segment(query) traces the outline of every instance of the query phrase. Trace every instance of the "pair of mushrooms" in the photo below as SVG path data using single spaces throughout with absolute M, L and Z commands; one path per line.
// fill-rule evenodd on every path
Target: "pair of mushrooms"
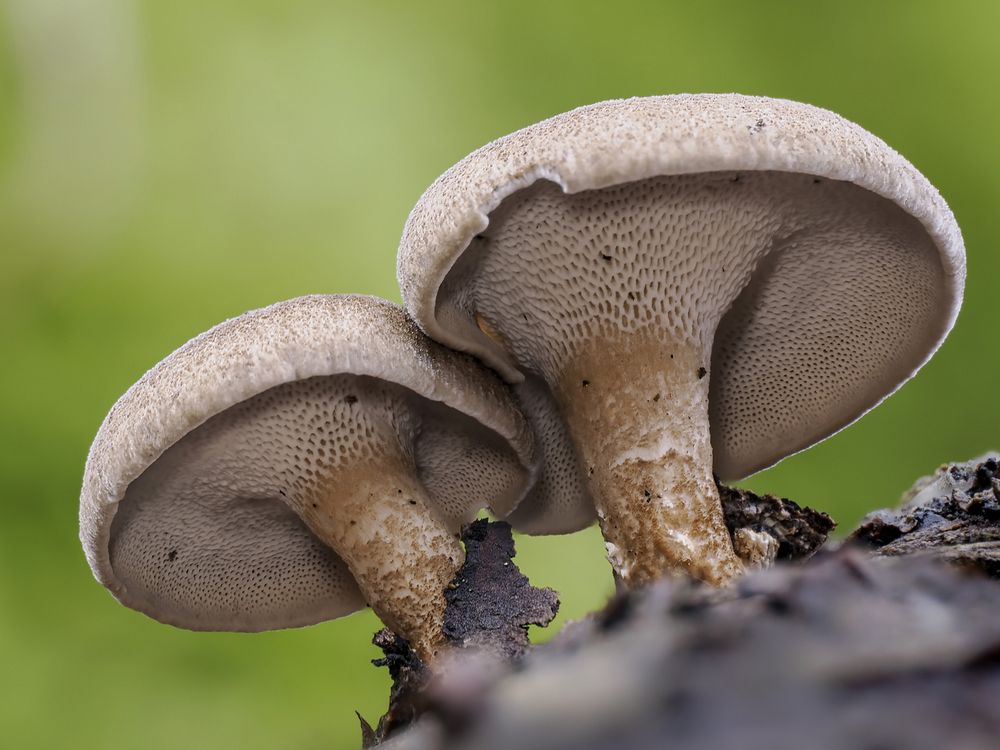
M 581 108 L 501 138 L 463 159 L 430 186 L 405 223 L 397 272 L 406 309 L 367 297 L 305 297 L 239 316 L 196 338 L 154 367 L 113 406 L 90 450 L 81 499 L 81 537 L 93 571 L 121 602 L 165 622 L 193 629 L 259 630 L 315 623 L 370 605 L 427 660 L 442 647 L 443 591 L 463 561 L 457 531 L 484 506 L 527 533 L 567 533 L 599 520 L 614 571 L 627 587 L 679 571 L 723 585 L 745 567 L 724 525 L 713 473 L 725 479 L 743 477 L 827 437 L 875 406 L 927 362 L 953 325 L 962 297 L 966 263 L 960 232 L 944 200 L 912 165 L 870 133 L 830 112 L 788 101 L 732 95 L 681 95 L 612 101 Z

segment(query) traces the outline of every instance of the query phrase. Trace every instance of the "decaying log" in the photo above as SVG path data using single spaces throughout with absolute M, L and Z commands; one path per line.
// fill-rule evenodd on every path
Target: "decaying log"
M 671 747 L 694 750 L 734 746 L 746 750 L 876 748 L 996 750 L 1000 733 L 1000 583 L 995 578 L 1000 526 L 998 467 L 995 457 L 946 468 L 916 484 L 899 510 L 872 513 L 844 545 L 828 544 L 810 557 L 830 527 L 791 503 L 730 495 L 729 528 L 782 529 L 785 560 L 798 555 L 800 561 L 750 573 L 729 590 L 719 591 L 681 580 L 665 580 L 645 589 L 617 596 L 603 611 L 566 627 L 551 643 L 531 649 L 520 661 L 457 659 L 448 665 L 447 674 L 424 685 L 420 719 L 383 743 L 386 748 L 430 750 L 535 748 L 587 750 Z M 780 523 L 763 520 L 762 508 L 793 515 Z

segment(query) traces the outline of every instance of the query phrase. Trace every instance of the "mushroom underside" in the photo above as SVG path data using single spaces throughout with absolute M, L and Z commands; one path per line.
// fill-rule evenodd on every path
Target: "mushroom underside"
M 523 468 L 503 439 L 470 417 L 398 386 L 365 376 L 335 375 L 307 379 L 271 388 L 214 416 L 169 448 L 129 486 L 112 523 L 108 554 L 112 590 L 124 603 L 159 620 L 190 629 L 252 631 L 307 625 L 361 609 L 373 595 L 355 582 L 355 566 L 373 563 L 345 557 L 329 545 L 330 534 L 347 533 L 337 544 L 352 542 L 352 534 L 372 534 L 354 547 L 375 550 L 381 538 L 392 551 L 376 574 L 406 589 L 408 556 L 420 557 L 421 544 L 450 546 L 443 554 L 457 570 L 462 552 L 453 534 L 491 499 L 516 504 Z M 412 526 L 413 539 L 387 537 L 401 526 Z M 419 574 L 433 567 L 425 560 L 413 560 Z M 330 512 L 317 520 L 326 502 Z
M 610 331 L 625 338 L 636 333 L 659 335 L 665 346 L 691 345 L 704 350 L 704 367 L 711 377 L 710 411 L 715 471 L 725 479 L 741 478 L 831 435 L 875 405 L 918 368 L 938 344 L 948 323 L 945 277 L 938 249 L 922 225 L 894 203 L 856 185 L 805 174 L 761 171 L 665 176 L 570 194 L 544 179 L 510 195 L 489 215 L 489 225 L 471 241 L 439 284 L 434 312 L 439 326 L 487 347 L 551 387 L 578 352 Z
M 824 438 L 860 416 L 906 380 L 934 350 L 950 320 L 945 276 L 938 250 L 925 228 L 896 204 L 856 185 L 797 173 L 759 171 L 665 176 L 570 194 L 545 179 L 510 194 L 489 216 L 488 226 L 471 240 L 437 288 L 435 324 L 513 364 L 529 383 L 544 383 L 557 407 L 527 414 L 538 434 L 562 432 L 572 443 L 578 475 L 585 477 L 617 572 L 639 583 L 680 568 L 704 579 L 722 583 L 740 569 L 724 528 L 712 476 L 743 477 Z M 555 493 L 534 500 L 551 506 L 591 502 L 583 493 L 570 500 Z M 548 510 L 522 508 L 513 518 L 531 518 L 536 529 Z M 553 418 L 565 421 L 557 431 L 542 423 Z

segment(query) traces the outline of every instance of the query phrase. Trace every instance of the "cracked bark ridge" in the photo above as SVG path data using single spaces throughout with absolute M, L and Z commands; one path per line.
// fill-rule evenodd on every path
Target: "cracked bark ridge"
M 993 453 L 969 462 L 943 465 L 935 474 L 918 480 L 904 496 L 902 505 L 896 510 L 883 509 L 868 515 L 857 530 L 849 537 L 848 542 L 869 548 L 879 555 L 890 556 L 925 554 L 939 557 L 951 563 L 982 571 L 995 578 L 1000 578 L 1000 456 Z
M 776 560 L 793 561 L 807 559 L 823 545 L 836 525 L 829 515 L 798 504 L 791 500 L 770 495 L 757 495 L 747 490 L 728 487 L 717 482 L 726 525 L 737 542 L 741 530 L 767 534 L 777 542 Z
M 444 634 L 449 641 L 461 647 L 483 649 L 505 660 L 517 660 L 525 654 L 529 646 L 528 625 L 546 626 L 556 616 L 559 604 L 558 594 L 550 589 L 534 588 L 513 562 L 515 552 L 511 529 L 507 523 L 478 520 L 468 526 L 463 536 L 466 547 L 466 561 L 445 593 L 447 604 L 444 619 Z
M 804 748 L 828 750 L 881 748 L 995 750 L 1000 728 L 1000 585 L 985 577 L 958 570 L 933 559 L 872 559 L 857 549 L 820 553 L 802 566 L 783 565 L 747 575 L 733 590 L 719 593 L 668 579 L 628 595 L 629 605 L 588 625 L 574 637 L 534 648 L 521 667 L 502 676 L 482 698 L 473 721 L 456 734 L 430 714 L 386 746 L 398 750 L 494 750 L 544 748 L 548 750 L 635 750 L 668 746 L 680 750 Z

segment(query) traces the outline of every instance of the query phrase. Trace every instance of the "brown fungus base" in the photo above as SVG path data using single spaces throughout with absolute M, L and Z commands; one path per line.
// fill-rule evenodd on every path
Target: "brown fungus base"
M 430 502 L 410 469 L 390 455 L 359 470 L 339 473 L 330 487 L 319 486 L 309 493 L 304 507 L 297 509 L 310 530 L 337 552 L 346 563 L 368 603 L 383 622 L 394 631 L 404 635 L 423 660 L 430 661 L 445 645 L 442 629 L 445 606 L 444 591 L 465 559 L 462 546 L 430 511 Z
M 323 400 L 335 400 L 341 413 L 335 422 L 350 426 L 350 444 L 332 461 L 314 460 L 299 470 L 284 498 L 311 531 L 344 561 L 369 605 L 387 626 L 407 639 L 422 659 L 430 661 L 444 645 L 442 626 L 445 604 L 443 591 L 465 559 L 462 547 L 442 518 L 417 472 L 413 456 L 415 437 L 421 426 L 419 402 L 402 388 L 357 378 L 329 378 L 322 384 Z M 316 449 L 348 442 L 336 432 L 320 426 L 320 420 L 310 420 L 311 443 Z
M 708 415 L 708 362 L 692 345 L 667 345 L 640 331 L 592 346 L 578 353 L 560 376 L 556 390 L 590 485 L 611 564 L 624 583 L 631 588 L 680 571 L 716 585 L 723 585 L 743 571 L 726 528 L 712 469 L 712 449 Z

